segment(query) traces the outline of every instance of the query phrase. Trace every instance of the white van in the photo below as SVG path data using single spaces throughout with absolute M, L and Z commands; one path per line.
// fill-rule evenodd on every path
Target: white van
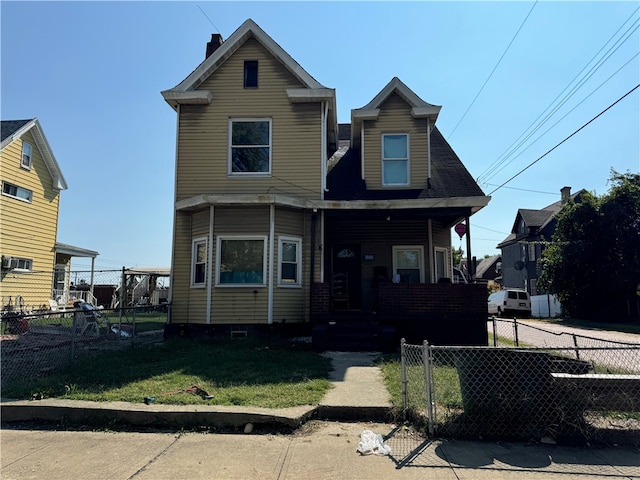
M 513 315 L 527 317 L 531 316 L 531 301 L 529 295 L 525 290 L 515 289 L 506 289 L 491 294 L 488 298 L 488 315 L 511 316 Z

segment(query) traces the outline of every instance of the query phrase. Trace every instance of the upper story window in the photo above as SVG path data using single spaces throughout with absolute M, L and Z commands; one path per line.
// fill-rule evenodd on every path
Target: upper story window
M 245 60 L 244 63 L 244 88 L 258 88 L 258 60 Z
M 22 147 L 21 166 L 26 169 L 31 169 L 32 161 L 32 148 L 31 144 L 27 142 L 23 142 Z
M 191 274 L 191 287 L 204 287 L 206 284 L 207 251 L 207 238 L 197 238 L 192 240 L 192 251 Z
M 15 185 L 7 182 L 2 181 L 2 194 L 8 196 L 24 201 L 31 203 L 32 201 L 32 191 Z
M 229 175 L 267 175 L 271 173 L 271 119 L 230 119 L 229 134 Z
M 382 173 L 383 185 L 390 186 L 404 186 L 409 185 L 409 138 L 408 134 L 384 134 L 382 137 Z

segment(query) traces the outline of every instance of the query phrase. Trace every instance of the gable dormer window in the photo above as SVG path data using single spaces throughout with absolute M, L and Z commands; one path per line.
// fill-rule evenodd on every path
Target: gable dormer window
M 32 159 L 32 148 L 31 144 L 27 142 L 23 142 L 22 145 L 21 168 L 22 167 L 26 169 L 31 169 Z
M 409 185 L 409 138 L 408 134 L 382 134 L 382 181 L 384 186 L 405 186 Z
M 251 118 L 247 119 L 230 119 L 229 128 L 229 175 L 267 175 L 271 173 L 271 119 L 265 118 Z
M 258 60 L 245 60 L 244 63 L 244 88 L 258 88 Z

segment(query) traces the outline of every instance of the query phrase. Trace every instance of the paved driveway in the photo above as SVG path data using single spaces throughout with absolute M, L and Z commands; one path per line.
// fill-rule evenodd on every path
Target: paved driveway
M 566 349 L 563 354 L 589 361 L 613 371 L 621 370 L 633 373 L 640 373 L 640 335 L 610 331 L 600 329 L 580 328 L 549 323 L 537 320 L 517 320 L 517 337 L 519 346 L 550 347 L 557 347 Z M 513 321 L 505 319 L 496 319 L 497 333 L 498 337 L 515 341 L 516 334 Z M 488 321 L 488 327 L 489 333 L 493 334 L 493 321 Z

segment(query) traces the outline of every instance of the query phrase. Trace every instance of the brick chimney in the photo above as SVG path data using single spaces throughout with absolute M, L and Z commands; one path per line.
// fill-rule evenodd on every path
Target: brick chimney
M 207 58 L 213 53 L 222 45 L 223 41 L 221 34 L 216 33 L 211 35 L 211 40 L 207 43 L 206 50 L 206 54 L 205 59 Z
M 571 187 L 567 186 L 566 186 L 562 188 L 561 189 L 561 204 L 565 206 L 568 202 L 571 195 Z

